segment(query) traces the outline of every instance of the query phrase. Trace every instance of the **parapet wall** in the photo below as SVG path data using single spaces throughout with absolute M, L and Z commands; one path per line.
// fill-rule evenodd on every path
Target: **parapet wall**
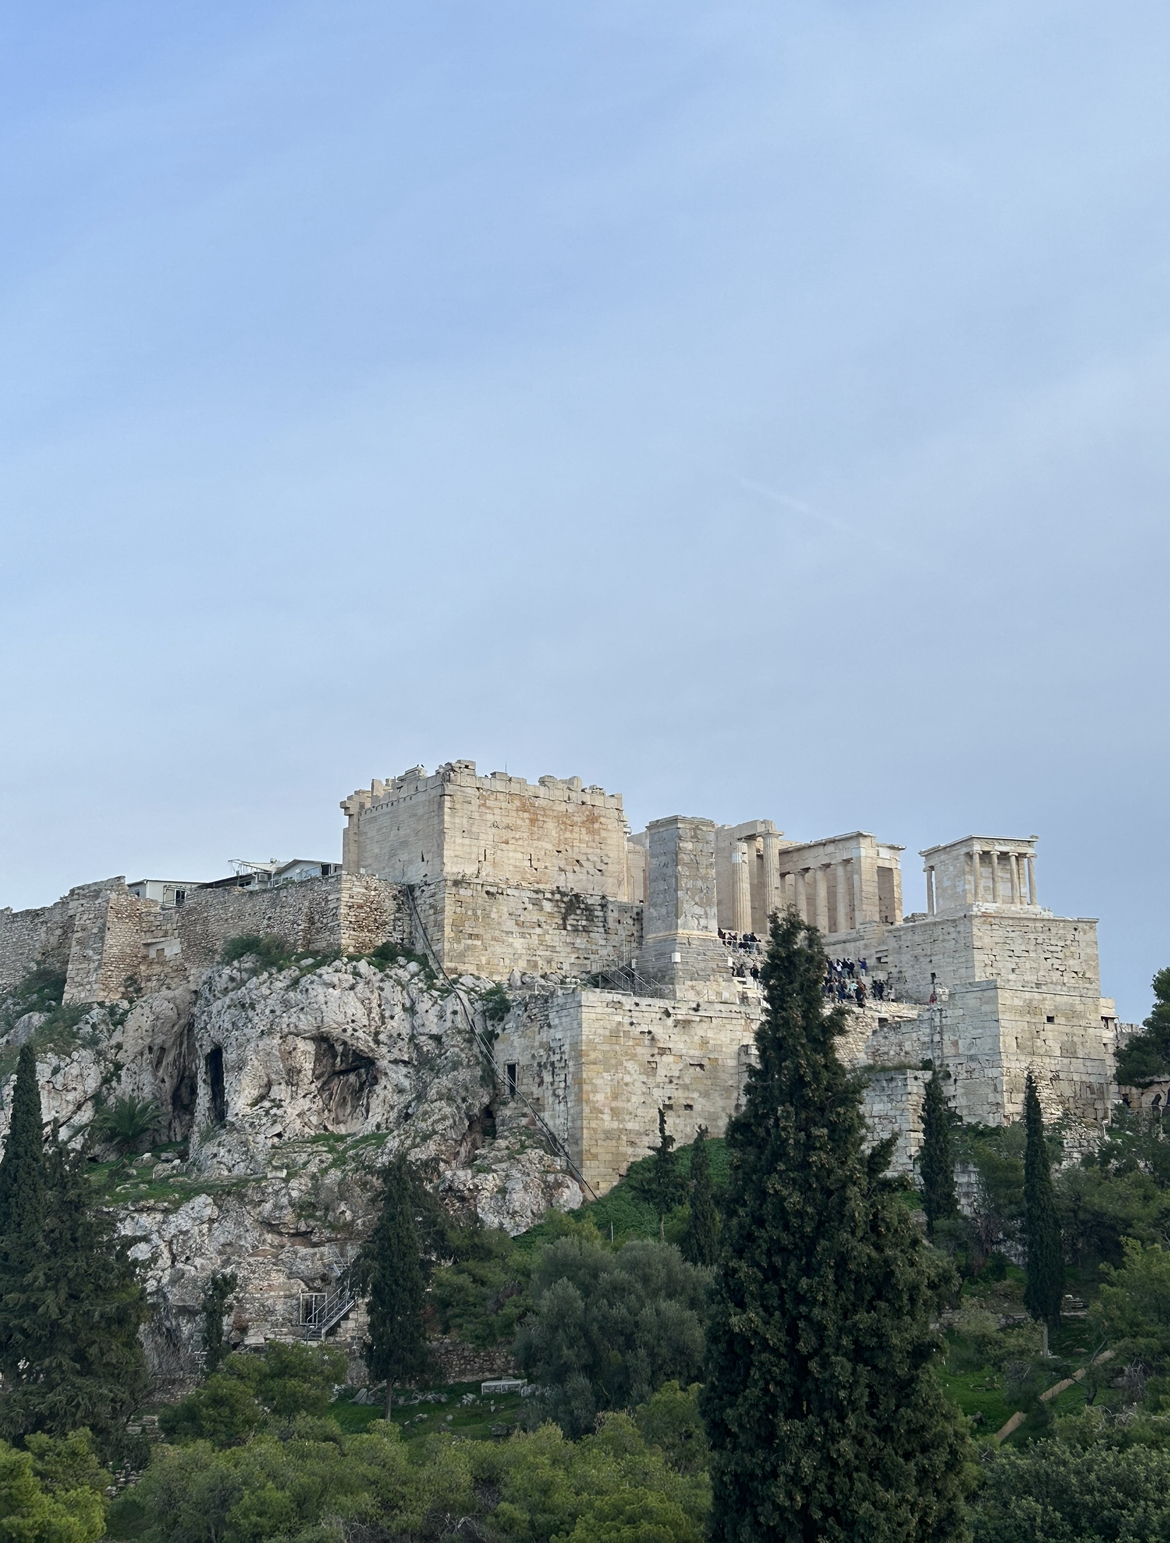
M 536 784 L 500 773 L 478 777 L 473 762 L 455 761 L 428 775 L 420 767 L 386 783 L 377 780 L 341 802 L 347 817 L 343 863 L 346 873 L 366 872 L 394 882 L 421 884 L 462 877 L 531 888 L 561 888 L 623 901 L 631 897 L 626 854 L 627 829 L 620 796 L 583 785 L 580 778 L 544 777 Z

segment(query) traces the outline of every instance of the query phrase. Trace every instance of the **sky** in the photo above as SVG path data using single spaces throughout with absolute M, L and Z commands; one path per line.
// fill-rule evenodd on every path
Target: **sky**
M 1038 835 L 1039 900 L 1061 914 L 1100 917 L 1103 987 L 1130 1021 L 1149 1012 L 1151 973 L 1168 962 L 1167 494 L 1170 489 L 1170 13 L 1164 4 L 850 0 L 328 0 L 64 0 L 0 14 L 0 715 L 0 905 L 32 907 L 97 877 L 217 878 L 233 857 L 339 856 L 342 797 L 371 779 L 463 757 L 513 774 L 574 776 L 623 794 L 632 829 L 666 813 L 773 819 L 794 840 L 861 828 L 903 845 L 907 910 L 923 906 L 920 848 L 968 835 Z

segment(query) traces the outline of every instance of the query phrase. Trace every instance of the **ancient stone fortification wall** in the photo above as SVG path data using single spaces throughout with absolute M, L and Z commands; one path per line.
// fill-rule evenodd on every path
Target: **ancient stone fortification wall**
M 270 889 L 208 889 L 191 891 L 184 904 L 165 910 L 130 893 L 122 877 L 76 888 L 54 906 L 26 913 L 0 913 L 0 987 L 14 985 L 38 964 L 66 969 L 65 1003 L 116 1001 L 141 988 L 172 984 L 215 965 L 228 938 L 248 934 L 275 934 L 296 951 L 366 953 L 388 938 L 410 948 L 414 943 L 411 917 L 402 888 L 369 876 L 336 875 Z
M 67 968 L 72 932 L 72 921 L 69 895 L 49 906 L 15 912 L 10 908 L 0 909 L 0 990 L 5 990 L 19 983 L 39 963 L 62 971 Z
M 183 905 L 167 913 L 180 940 L 184 962 L 195 968 L 206 968 L 218 959 L 227 939 L 248 934 L 275 934 L 297 951 L 367 952 L 389 937 L 410 947 L 412 931 L 407 903 L 399 887 L 369 876 L 334 875 L 269 889 L 196 890 Z
M 537 784 L 501 773 L 477 777 L 474 762 L 458 761 L 442 767 L 429 777 L 420 768 L 386 784 L 376 780 L 341 803 L 348 820 L 344 846 L 345 872 L 368 872 L 393 881 L 425 884 L 460 877 L 534 888 L 566 888 L 585 895 L 630 899 L 626 852 L 627 830 L 620 796 L 582 785 L 581 779 L 541 778 Z
M 513 1015 L 497 1044 L 497 1064 L 515 1066 L 518 1087 L 566 1144 L 573 1159 L 595 1191 L 607 1191 L 657 1137 L 658 1108 L 666 1107 L 668 1129 L 681 1144 L 693 1140 L 698 1124 L 721 1136 L 740 1099 L 756 1022 L 755 1014 L 735 1004 L 646 999 L 608 992 L 583 991 L 538 998 Z
M 641 941 L 641 908 L 633 904 L 559 888 L 545 889 L 463 879 L 453 879 L 416 888 L 416 900 L 431 942 L 449 972 L 475 974 L 503 980 L 513 971 L 541 975 L 581 976 L 614 964 L 626 964 L 637 954 Z
M 865 1092 L 864 1107 L 872 1145 L 894 1136 L 895 1144 L 889 1168 L 894 1173 L 910 1174 L 922 1144 L 922 1115 L 926 1084 L 931 1073 L 914 1067 L 870 1072 Z

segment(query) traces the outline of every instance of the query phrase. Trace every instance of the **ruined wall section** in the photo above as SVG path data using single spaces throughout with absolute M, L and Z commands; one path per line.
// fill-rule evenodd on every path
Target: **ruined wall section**
M 416 901 L 430 941 L 451 974 L 470 973 L 501 981 L 514 973 L 579 977 L 634 959 L 641 944 L 641 906 L 560 888 L 535 888 L 458 878 L 415 888 Z
M 50 906 L 17 911 L 7 908 L 0 909 L 0 992 L 19 984 L 38 964 L 63 971 L 67 968 L 72 934 L 72 920 L 68 895 Z
M 537 784 L 501 773 L 478 777 L 474 762 L 460 761 L 441 766 L 432 776 L 417 768 L 387 783 L 376 781 L 342 801 L 347 820 L 343 865 L 348 873 L 365 871 L 392 881 L 420 884 L 461 877 L 534 888 L 560 888 L 626 902 L 630 894 L 626 852 L 627 829 L 620 797 L 574 778 L 542 777 Z

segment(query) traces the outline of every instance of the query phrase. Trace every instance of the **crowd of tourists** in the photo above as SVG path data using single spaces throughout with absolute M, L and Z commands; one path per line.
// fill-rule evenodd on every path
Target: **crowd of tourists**
M 856 960 L 841 958 L 826 960 L 826 972 L 822 988 L 824 996 L 828 999 L 843 1003 L 852 1001 L 857 1007 L 865 1007 L 870 997 L 879 1002 L 888 999 L 888 984 L 883 977 L 870 978 L 866 957 Z

